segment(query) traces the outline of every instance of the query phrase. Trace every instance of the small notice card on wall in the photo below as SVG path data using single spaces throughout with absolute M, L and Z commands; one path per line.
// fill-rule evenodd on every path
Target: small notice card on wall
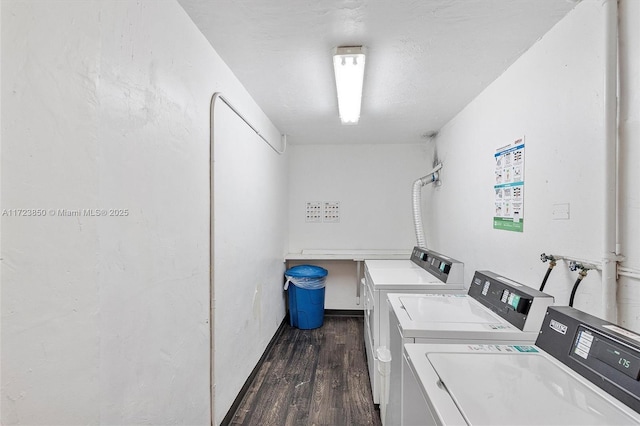
M 525 146 L 523 137 L 506 146 L 497 149 L 495 155 L 495 213 L 493 221 L 493 228 L 498 229 L 519 232 L 523 232 L 524 210 L 524 158 Z

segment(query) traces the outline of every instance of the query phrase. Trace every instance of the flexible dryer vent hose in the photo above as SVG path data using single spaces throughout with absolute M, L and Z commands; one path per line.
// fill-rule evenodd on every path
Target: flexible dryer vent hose
M 414 225 L 416 234 L 417 246 L 421 248 L 427 248 L 422 219 L 422 204 L 421 193 L 422 187 L 428 184 L 436 182 L 439 178 L 439 174 L 437 173 L 442 167 L 442 163 L 439 163 L 433 170 L 426 175 L 413 182 L 413 205 Z

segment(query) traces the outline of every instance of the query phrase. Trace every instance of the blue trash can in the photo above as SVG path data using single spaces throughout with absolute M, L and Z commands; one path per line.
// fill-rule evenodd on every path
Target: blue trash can
M 284 289 L 288 291 L 288 302 L 290 321 L 290 325 L 302 329 L 314 329 L 323 326 L 324 312 L 325 288 L 326 277 L 329 272 L 325 269 L 317 266 L 309 265 L 299 265 L 288 269 L 285 273 L 286 280 Z

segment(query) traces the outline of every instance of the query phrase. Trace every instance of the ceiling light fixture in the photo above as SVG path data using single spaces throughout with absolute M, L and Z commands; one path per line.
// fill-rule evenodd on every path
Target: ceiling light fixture
M 365 62 L 365 48 L 361 46 L 352 46 L 350 47 L 337 47 L 334 52 L 333 59 L 337 91 L 339 114 L 343 124 L 357 124 L 360 117 L 364 72 Z

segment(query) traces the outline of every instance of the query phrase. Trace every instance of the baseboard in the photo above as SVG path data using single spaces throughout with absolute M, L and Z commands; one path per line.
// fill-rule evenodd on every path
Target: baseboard
M 289 318 L 287 314 L 280 325 L 278 329 L 277 329 L 258 362 L 252 371 L 238 394 L 229 410 L 221 422 L 221 426 L 225 426 L 230 425 L 239 406 L 250 387 L 264 361 L 274 346 L 276 341 L 280 336 L 285 328 L 289 323 Z
M 324 313 L 326 317 L 327 316 L 332 316 L 353 317 L 364 317 L 364 311 L 362 310 L 356 310 L 336 309 L 325 309 Z

